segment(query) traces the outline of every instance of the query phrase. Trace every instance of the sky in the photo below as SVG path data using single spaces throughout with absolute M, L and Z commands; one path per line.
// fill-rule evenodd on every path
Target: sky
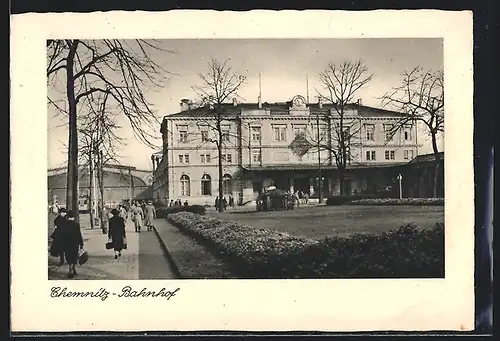
M 428 70 L 443 69 L 443 50 L 442 39 L 382 39 L 217 39 L 163 40 L 158 43 L 162 48 L 172 52 L 156 51 L 151 52 L 152 58 L 168 72 L 160 89 L 144 89 L 145 98 L 152 103 L 160 122 L 163 116 L 179 112 L 181 98 L 196 100 L 195 93 L 191 87 L 201 84 L 198 74 L 204 73 L 211 57 L 222 61 L 227 60 L 230 66 L 247 77 L 247 81 L 239 93 L 243 100 L 249 102 L 257 102 L 259 91 L 259 74 L 261 74 L 261 90 L 263 102 L 283 102 L 289 100 L 296 95 L 309 96 L 310 102 L 316 102 L 316 89 L 320 89 L 318 74 L 325 69 L 329 62 L 336 63 L 360 60 L 366 65 L 373 78 L 367 86 L 359 91 L 356 97 L 362 99 L 363 105 L 381 107 L 380 97 L 402 82 L 401 72 L 420 66 Z M 151 154 L 160 149 L 161 143 L 159 125 L 153 133 L 159 138 L 153 142 L 158 146 L 157 150 L 149 148 L 134 138 L 132 130 L 124 119 L 118 133 L 124 140 L 124 145 L 119 147 L 119 158 L 121 163 L 143 169 L 151 169 Z M 48 168 L 64 166 L 67 159 L 67 150 L 68 132 L 65 117 L 58 115 L 49 105 L 48 118 Z M 52 98 L 63 99 L 65 95 L 63 84 L 60 79 L 48 87 L 48 95 Z M 419 138 L 425 144 L 418 152 L 422 154 L 431 152 L 430 139 Z M 307 89 L 306 76 L 310 85 Z

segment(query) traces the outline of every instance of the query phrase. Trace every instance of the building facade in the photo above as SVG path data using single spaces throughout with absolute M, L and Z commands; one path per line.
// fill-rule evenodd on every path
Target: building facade
M 416 125 L 410 123 L 395 133 L 393 128 L 401 121 L 401 113 L 364 106 L 359 103 L 347 105 L 341 121 L 334 105 L 320 103 L 308 104 L 302 96 L 295 96 L 291 101 L 280 103 L 240 103 L 236 102 L 223 104 L 223 119 L 220 123 L 222 135 L 222 154 L 223 176 L 219 180 L 217 143 L 220 139 L 218 135 L 217 122 L 214 118 L 214 109 L 209 107 L 190 109 L 187 100 L 182 100 L 180 112 L 164 117 L 161 127 L 163 142 L 163 151 L 152 156 L 154 166 L 153 195 L 155 199 L 167 200 L 179 198 L 190 203 L 212 205 L 218 194 L 218 184 L 222 180 L 224 195 L 231 195 L 240 203 L 254 200 L 258 194 L 271 185 L 293 192 L 298 191 L 306 192 L 313 197 L 318 196 L 320 189 L 324 196 L 338 194 L 340 190 L 335 146 L 343 139 L 348 147 L 344 186 L 344 194 L 380 191 L 392 186 L 400 168 L 418 155 L 419 146 Z
M 103 170 L 104 201 L 108 204 L 113 204 L 120 203 L 124 200 L 132 198 L 138 200 L 151 198 L 152 184 L 153 179 L 151 170 L 141 170 L 131 166 L 106 165 Z M 67 171 L 66 167 L 48 169 L 48 200 L 51 205 L 55 199 L 62 206 L 66 206 L 66 195 Z M 79 171 L 79 194 L 86 196 L 90 194 L 90 178 L 88 168 L 82 167 Z M 96 183 L 96 191 L 100 190 Z

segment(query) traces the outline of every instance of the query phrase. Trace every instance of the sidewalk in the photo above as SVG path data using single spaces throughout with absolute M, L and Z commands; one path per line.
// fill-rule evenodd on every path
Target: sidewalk
M 210 279 L 235 278 L 231 273 L 225 263 L 216 257 L 200 244 L 192 238 L 185 235 L 179 231 L 179 229 L 170 224 L 166 219 L 155 219 L 155 231 L 167 255 L 170 259 L 171 265 L 176 275 L 182 279 Z
M 84 241 L 84 249 L 89 253 L 89 259 L 87 263 L 83 265 L 77 265 L 75 270 L 79 273 L 74 279 L 90 280 L 94 279 L 105 280 L 116 280 L 139 279 L 139 234 L 134 233 L 133 223 L 129 220 L 127 220 L 126 228 L 128 249 L 122 251 L 122 256 L 115 260 L 113 250 L 106 250 L 105 245 L 108 239 L 107 234 L 103 234 L 101 228 L 83 228 L 82 233 Z M 49 256 L 49 267 L 48 272 L 49 276 L 49 280 L 58 280 L 65 279 L 68 271 L 68 265 L 58 266 L 59 258 Z

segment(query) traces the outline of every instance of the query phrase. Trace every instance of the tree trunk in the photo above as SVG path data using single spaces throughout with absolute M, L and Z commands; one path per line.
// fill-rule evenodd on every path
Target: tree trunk
M 220 141 L 217 146 L 218 150 L 218 180 L 219 178 L 218 185 L 218 198 L 219 196 L 218 205 L 218 209 L 219 213 L 224 211 L 223 192 L 223 180 L 222 182 L 223 174 L 222 153 L 222 133 L 221 129 L 220 122 L 218 123 L 219 137 L 219 141 Z
M 103 154 L 101 150 L 100 152 L 100 183 L 99 181 L 100 192 L 102 204 L 102 208 L 103 210 L 105 205 L 104 196 L 104 173 Z
M 94 227 L 94 178 L 93 159 L 93 154 L 90 150 L 89 155 L 89 188 L 89 193 L 90 193 L 89 197 L 90 211 L 89 209 L 90 219 L 90 226 L 92 230 Z M 89 149 L 92 150 L 92 147 Z
M 434 172 L 433 181 L 433 196 L 435 199 L 438 195 L 437 191 L 438 185 L 439 165 L 440 162 L 439 157 L 439 152 L 437 144 L 437 138 L 436 133 L 432 133 L 431 136 L 433 150 L 435 162 Z
M 344 171 L 343 169 L 339 169 L 339 177 L 338 175 L 339 181 L 339 193 L 341 196 L 344 195 L 344 186 L 345 178 Z
M 70 50 L 66 59 L 66 75 L 67 96 L 69 111 L 69 137 L 68 150 L 67 173 L 66 208 L 72 210 L 75 216 L 75 221 L 79 221 L 78 188 L 78 141 L 77 118 L 77 105 L 74 88 L 74 59 L 78 44 L 78 40 L 74 40 L 71 44 Z

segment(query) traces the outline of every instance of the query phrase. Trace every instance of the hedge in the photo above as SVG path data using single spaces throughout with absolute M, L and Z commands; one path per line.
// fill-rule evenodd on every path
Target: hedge
M 347 203 L 350 205 L 375 205 L 379 206 L 390 205 L 403 205 L 426 206 L 444 206 L 444 198 L 407 198 L 399 199 L 387 198 L 382 199 L 370 199 L 354 200 Z
M 200 215 L 204 215 L 206 211 L 205 207 L 201 205 L 190 205 L 188 206 L 176 206 L 161 208 L 157 210 L 157 218 L 166 218 L 171 214 L 182 212 L 190 212 L 194 214 Z
M 268 229 L 261 229 L 186 212 L 168 215 L 168 220 L 186 234 L 190 235 L 228 262 L 235 274 L 243 278 L 429 278 L 444 277 L 444 225 L 438 222 L 433 229 L 427 230 L 419 229 L 413 224 L 404 225 L 396 231 L 387 232 L 379 235 L 365 234 L 358 234 L 348 238 L 328 237 L 318 240 L 310 239 Z
M 381 198 L 385 197 L 384 195 L 372 194 L 358 194 L 360 195 L 344 196 L 331 196 L 326 199 L 326 205 L 329 206 L 338 205 L 342 205 L 354 200 L 378 199 Z

